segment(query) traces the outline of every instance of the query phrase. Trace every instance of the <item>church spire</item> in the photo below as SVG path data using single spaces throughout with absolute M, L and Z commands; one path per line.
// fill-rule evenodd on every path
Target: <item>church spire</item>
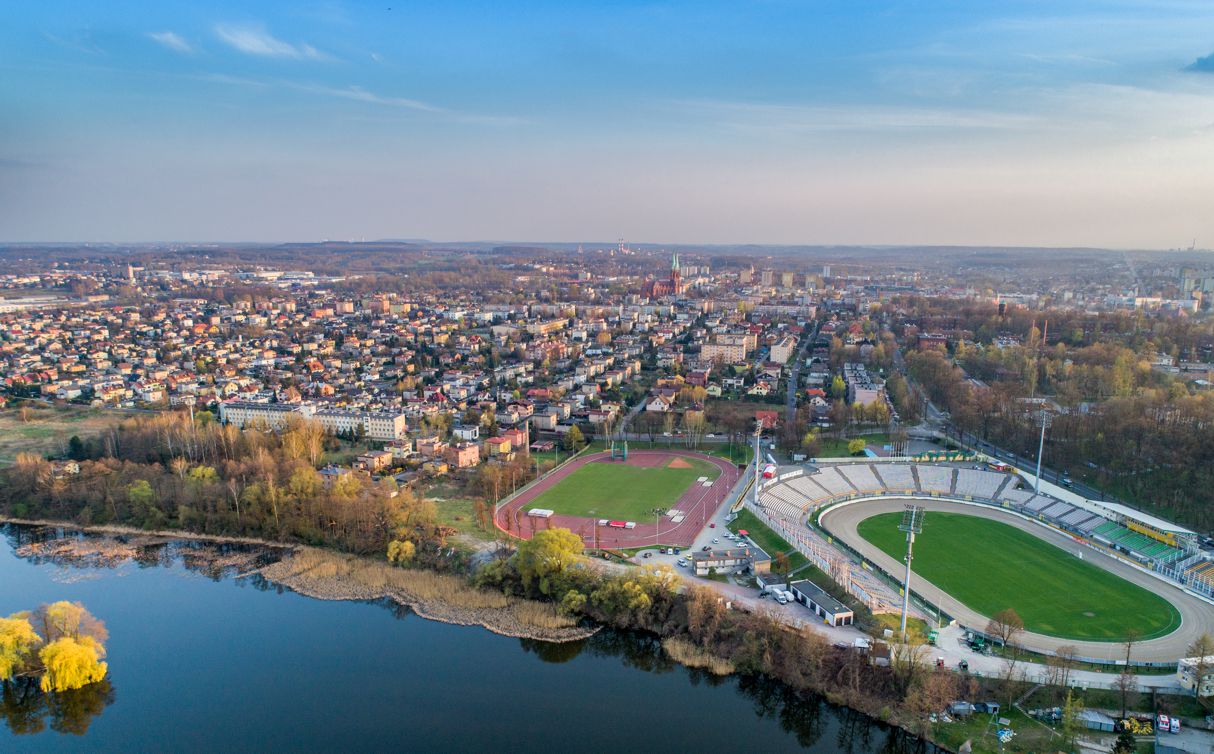
M 678 271 L 680 268 L 677 252 L 673 253 L 672 266 L 672 271 Z

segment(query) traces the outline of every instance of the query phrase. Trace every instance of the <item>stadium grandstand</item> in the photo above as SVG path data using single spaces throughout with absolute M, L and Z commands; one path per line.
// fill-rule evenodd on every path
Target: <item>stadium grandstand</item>
M 866 463 L 862 461 L 809 467 L 785 467 L 761 487 L 757 502 L 766 516 L 781 522 L 783 528 L 801 528 L 813 512 L 833 502 L 870 495 L 951 497 L 1000 506 L 1041 521 L 1161 573 L 1208 596 L 1214 597 L 1214 564 L 1198 549 L 1196 533 L 1121 505 L 1076 498 L 1070 502 L 1020 487 L 1021 478 L 1010 472 L 922 463 Z

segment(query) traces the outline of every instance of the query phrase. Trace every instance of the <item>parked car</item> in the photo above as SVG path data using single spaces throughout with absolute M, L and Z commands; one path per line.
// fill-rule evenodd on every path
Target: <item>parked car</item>
M 706 545 L 701 548 L 702 552 L 707 552 L 712 550 L 712 548 L 710 545 Z
M 718 538 L 714 538 L 711 540 L 712 544 L 716 544 L 719 543 L 719 539 Z
M 677 562 L 677 565 L 681 567 L 687 567 L 688 563 L 688 561 L 684 558 L 679 558 Z

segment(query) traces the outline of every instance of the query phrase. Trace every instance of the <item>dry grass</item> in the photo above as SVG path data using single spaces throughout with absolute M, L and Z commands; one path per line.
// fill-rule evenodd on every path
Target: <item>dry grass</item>
M 557 611 L 554 605 L 528 600 L 515 600 L 512 609 L 515 616 L 520 622 L 526 625 L 549 629 L 563 629 L 577 627 L 578 621 Z
M 60 406 L 52 407 L 31 402 L 25 411 L 14 407 L 0 411 L 0 463 L 11 463 L 18 452 L 31 452 L 41 455 L 60 455 L 65 453 L 72 435 L 78 435 L 83 439 L 106 432 L 127 417 L 121 413 L 79 406 Z
M 703 668 L 716 675 L 728 675 L 735 672 L 735 666 L 731 661 L 718 657 L 707 650 L 685 639 L 679 638 L 669 638 L 662 641 L 663 648 L 672 659 L 686 666 L 696 668 Z
M 499 592 L 479 589 L 470 585 L 460 576 L 397 567 L 378 561 L 312 548 L 301 548 L 292 555 L 261 570 L 265 577 L 307 595 L 323 599 L 375 599 L 388 598 L 411 607 L 421 615 L 437 620 L 466 625 L 477 624 L 506 635 L 563 640 L 582 637 L 588 634 L 575 620 L 559 614 L 553 605 L 507 596 Z

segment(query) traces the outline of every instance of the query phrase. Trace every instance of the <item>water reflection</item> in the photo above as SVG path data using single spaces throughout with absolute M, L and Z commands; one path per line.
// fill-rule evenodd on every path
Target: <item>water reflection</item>
M 115 693 L 110 680 L 106 679 L 74 690 L 49 694 L 42 692 L 35 678 L 23 677 L 0 683 L 0 708 L 6 724 L 13 733 L 20 735 L 40 734 L 48 727 L 55 732 L 80 736 L 85 734 L 93 720 L 114 701 Z
M 937 749 L 897 728 L 886 726 L 855 710 L 832 705 L 819 695 L 796 690 L 779 681 L 757 676 L 720 676 L 703 669 L 684 668 L 667 655 L 656 637 L 614 630 L 603 630 L 588 639 L 558 644 L 527 639 L 520 639 L 521 649 L 547 663 L 567 663 L 583 653 L 615 658 L 627 666 L 652 673 L 684 672 L 693 685 L 722 686 L 735 685 L 738 694 L 748 700 L 756 717 L 776 720 L 784 731 L 794 736 L 800 746 L 849 754 L 920 754 Z M 833 740 L 822 738 L 833 727 Z

